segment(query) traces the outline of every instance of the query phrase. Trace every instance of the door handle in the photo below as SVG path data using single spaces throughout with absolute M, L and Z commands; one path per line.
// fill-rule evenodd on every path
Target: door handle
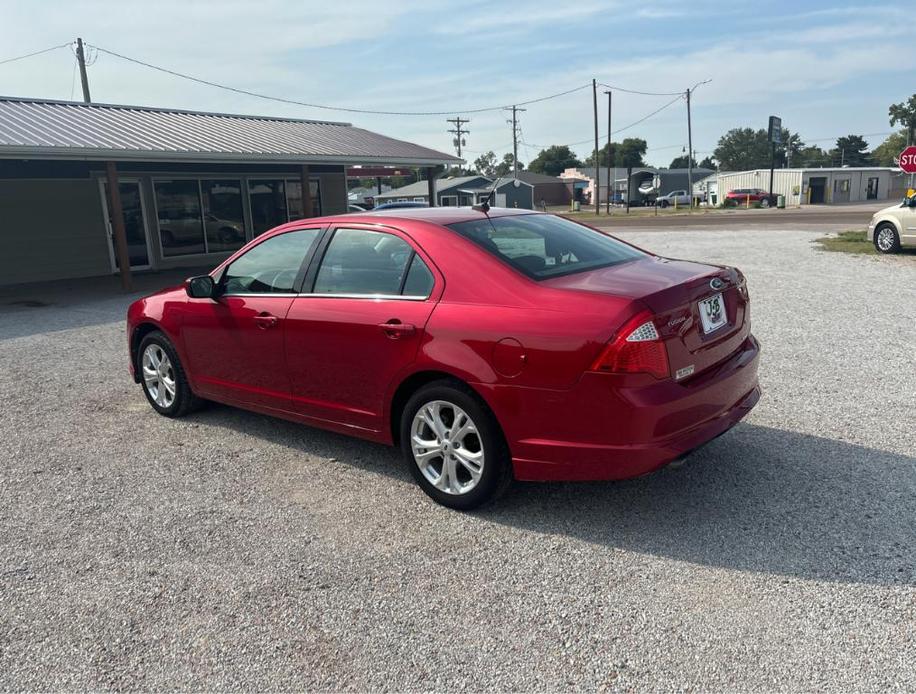
M 263 312 L 253 317 L 257 326 L 262 329 L 267 329 L 276 326 L 280 320 L 276 317 L 266 312 Z
M 388 322 L 382 323 L 377 326 L 382 329 L 390 339 L 398 339 L 403 335 L 408 335 L 413 334 L 416 330 L 415 325 L 400 322 L 398 319 L 390 319 Z

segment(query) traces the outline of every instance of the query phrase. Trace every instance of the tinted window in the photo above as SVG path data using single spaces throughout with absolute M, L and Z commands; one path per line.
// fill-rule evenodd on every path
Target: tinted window
M 208 252 L 214 252 L 235 250 L 244 245 L 246 237 L 242 206 L 241 183 L 237 180 L 202 180 L 200 183 Z
M 285 185 L 284 180 L 249 180 L 249 193 L 254 234 L 258 235 L 272 228 L 288 221 Z
M 197 180 L 181 180 L 179 181 L 155 181 L 156 206 L 158 213 L 159 232 L 163 256 L 170 256 L 206 253 L 200 203 L 200 194 Z
M 428 297 L 432 291 L 434 283 L 434 279 L 432 274 L 427 266 L 419 256 L 414 255 L 405 281 L 402 293 L 404 296 L 419 297 Z
M 542 279 L 621 263 L 643 256 L 641 252 L 602 233 L 556 216 L 531 214 L 479 219 L 450 225 L 449 227 L 533 279 Z
M 294 284 L 308 251 L 319 235 L 320 229 L 306 229 L 282 234 L 270 238 L 251 249 L 232 263 L 225 272 L 222 281 L 225 293 L 229 294 L 252 293 L 289 293 L 294 291 Z
M 412 249 L 405 241 L 391 234 L 358 229 L 337 229 L 326 251 L 317 275 L 313 293 L 400 295 L 405 271 L 413 253 Z

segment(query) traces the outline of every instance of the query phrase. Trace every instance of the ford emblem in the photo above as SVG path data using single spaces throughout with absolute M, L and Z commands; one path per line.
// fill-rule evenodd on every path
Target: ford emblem
M 714 290 L 719 290 L 723 288 L 725 284 L 723 280 L 718 277 L 714 277 L 710 282 L 710 287 Z

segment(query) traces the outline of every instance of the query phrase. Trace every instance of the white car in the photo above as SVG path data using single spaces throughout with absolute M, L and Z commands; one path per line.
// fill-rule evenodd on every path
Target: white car
M 664 208 L 675 205 L 682 206 L 690 206 L 690 197 L 686 190 L 675 190 L 657 198 L 656 203 L 659 207 Z
M 916 247 L 916 194 L 911 191 L 902 203 L 882 209 L 875 213 L 868 227 L 867 236 L 868 240 L 873 242 L 876 249 L 879 253 L 895 253 L 900 251 L 902 247 Z

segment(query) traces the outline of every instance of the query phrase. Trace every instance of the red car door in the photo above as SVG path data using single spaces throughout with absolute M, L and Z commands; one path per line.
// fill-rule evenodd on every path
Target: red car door
M 201 396 L 233 404 L 250 405 L 290 411 L 290 387 L 284 350 L 285 319 L 294 297 L 297 281 L 301 282 L 306 260 L 319 238 L 321 227 L 289 231 L 268 237 L 237 258 L 225 268 L 218 282 L 219 292 L 218 298 L 189 298 L 181 331 L 192 381 Z
M 287 315 L 285 338 L 294 411 L 302 415 L 346 426 L 379 431 L 383 425 L 385 395 L 392 383 L 414 360 L 424 335 L 424 328 L 444 284 L 429 259 L 422 255 L 407 236 L 398 230 L 354 225 L 334 229 L 321 260 L 311 270 L 302 293 L 294 299 Z

